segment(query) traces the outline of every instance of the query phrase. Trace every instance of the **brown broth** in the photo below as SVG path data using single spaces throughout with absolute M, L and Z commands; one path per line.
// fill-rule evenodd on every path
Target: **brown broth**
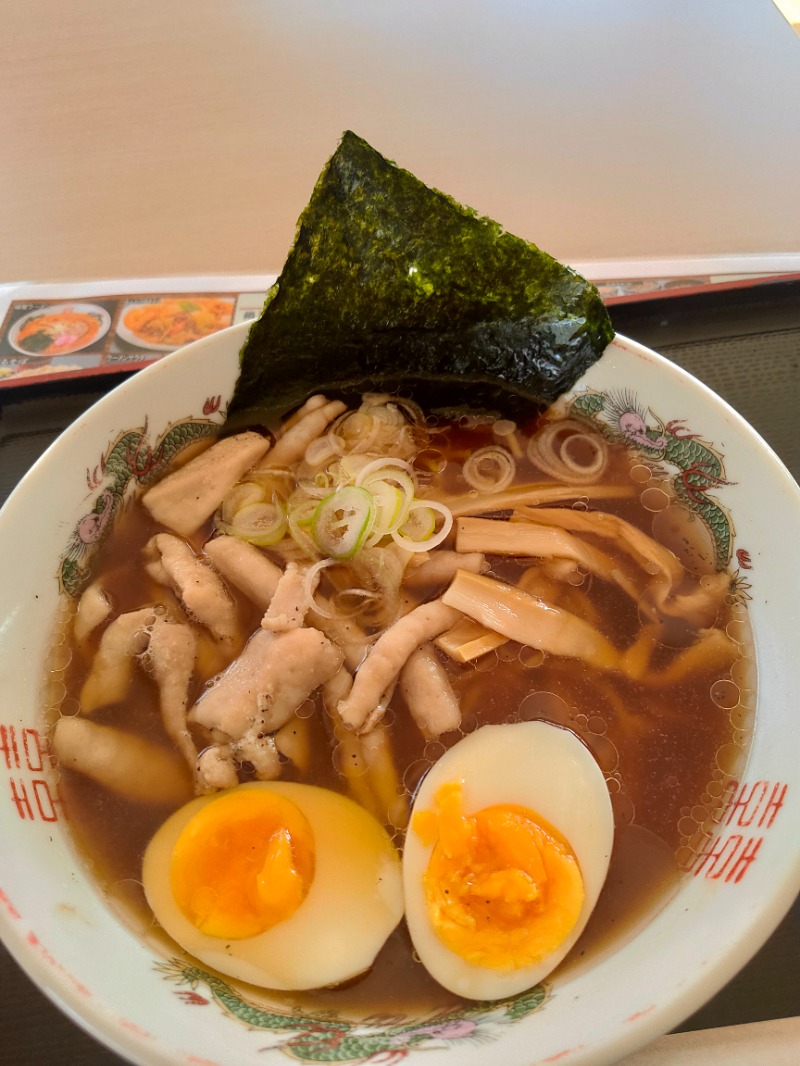
M 395 762 L 410 799 L 431 761 L 466 733 L 484 724 L 541 719 L 571 728 L 591 749 L 608 780 L 618 835 L 606 886 L 589 927 L 565 966 L 572 967 L 603 954 L 646 920 L 675 887 L 678 871 L 677 854 L 688 855 L 705 819 L 711 817 L 726 777 L 715 761 L 718 750 L 742 738 L 742 708 L 734 717 L 710 698 L 712 684 L 729 677 L 733 663 L 695 670 L 687 679 L 659 687 L 588 667 L 582 662 L 540 655 L 511 641 L 473 663 L 462 666 L 442 656 L 461 702 L 463 728 L 429 743 L 413 724 L 398 689 L 388 711 Z M 132 912 L 139 928 L 152 922 L 139 886 L 142 855 L 148 840 L 171 811 L 116 797 L 77 773 L 61 770 L 61 789 L 74 837 L 105 890 Z M 370 974 L 346 988 L 278 997 L 284 1002 L 311 1010 L 330 1009 L 356 1014 L 429 1009 L 458 1001 L 438 987 L 413 958 L 405 927 L 402 923 L 380 954 Z M 95 572 L 111 595 L 116 614 L 166 599 L 164 589 L 140 577 L 141 548 L 157 529 L 145 510 L 134 502 L 104 547 Z M 597 625 L 618 648 L 630 646 L 640 629 L 638 606 L 615 585 L 588 577 L 581 584 L 561 589 L 563 606 Z M 126 704 L 111 706 L 93 716 L 97 722 L 119 726 L 166 745 L 154 682 L 138 673 Z M 439 426 L 430 445 L 448 455 L 448 465 L 431 479 L 437 489 L 449 494 L 466 492 L 456 460 L 492 441 L 489 427 Z M 313 739 L 311 768 L 305 779 L 287 762 L 285 777 L 347 792 L 331 761 L 332 740 L 328 720 L 318 696 L 309 721 Z M 652 534 L 654 515 L 636 497 L 590 502 L 588 506 L 612 512 Z M 68 698 L 74 707 L 100 636 L 96 635 L 87 647 L 75 647 L 65 678 Z M 623 446 L 613 445 L 605 481 L 631 486 L 632 458 Z M 664 668 L 694 635 L 689 627 L 678 625 L 655 655 L 656 666 Z M 258 626 L 259 612 L 235 592 L 243 638 Z M 490 557 L 492 575 L 516 581 L 523 569 L 517 560 Z M 720 609 L 719 627 L 742 617 L 742 609 L 728 597 Z M 212 658 L 195 679 L 194 700 L 219 666 Z M 519 463 L 518 482 L 543 481 L 542 475 L 523 461 Z M 193 547 L 200 552 L 211 526 L 194 538 Z M 604 552 L 614 552 L 613 542 L 595 541 Z M 442 590 L 430 588 L 428 598 Z

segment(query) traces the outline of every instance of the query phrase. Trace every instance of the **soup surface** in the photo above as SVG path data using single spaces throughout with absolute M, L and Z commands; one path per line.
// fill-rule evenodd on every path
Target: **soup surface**
M 70 658 L 54 741 L 71 829 L 99 881 L 141 929 L 157 929 L 141 887 L 143 853 L 166 818 L 192 796 L 258 778 L 308 783 L 348 795 L 372 812 L 402 852 L 411 804 L 428 770 L 453 745 L 482 726 L 544 721 L 571 731 L 587 746 L 603 774 L 614 812 L 615 844 L 605 888 L 587 930 L 565 966 L 608 950 L 653 913 L 691 862 L 743 753 L 751 722 L 739 693 L 752 689 L 752 663 L 745 607 L 700 516 L 676 494 L 669 472 L 586 421 L 541 417 L 524 426 L 486 416 L 426 417 L 412 402 L 367 396 L 349 408 L 313 405 L 281 431 L 271 449 L 227 483 L 213 514 L 187 533 L 143 496 L 131 500 L 97 555 L 91 583 L 69 628 Z M 207 708 L 229 665 L 239 658 L 272 610 L 272 634 L 317 626 L 338 649 L 342 666 L 291 709 L 284 722 L 247 739 L 226 731 Z M 400 923 L 365 976 L 340 988 L 288 994 L 289 1002 L 354 1012 L 436 1007 L 457 1001 L 425 973 Z M 378 640 L 422 605 L 445 603 L 458 615 L 420 641 L 446 694 L 444 719 L 415 690 L 402 662 L 359 719 L 360 677 Z M 59 740 L 61 721 L 72 717 L 137 738 L 165 755 L 164 773 L 176 779 L 161 795 L 142 795 L 125 778 L 126 760 L 103 768 Z M 165 716 L 165 673 L 148 644 L 158 620 L 191 629 L 193 643 L 179 725 Z M 267 608 L 244 574 L 218 559 L 211 545 L 222 539 L 240 541 L 294 581 L 291 608 L 284 601 L 289 579 Z M 222 583 L 227 628 L 197 604 L 171 555 L 175 540 Z M 528 618 L 529 601 L 558 618 L 568 636 L 557 639 Z M 110 627 L 137 611 L 148 617 L 111 651 Z M 292 438 L 316 410 L 318 427 L 312 436 Z M 86 621 L 92 600 L 101 603 L 94 623 Z M 108 681 L 109 662 L 125 682 Z

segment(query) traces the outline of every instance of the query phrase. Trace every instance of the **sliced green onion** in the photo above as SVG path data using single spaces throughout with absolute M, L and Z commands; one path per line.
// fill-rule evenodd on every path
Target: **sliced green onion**
M 336 448 L 327 436 L 314 439 L 307 447 L 304 456 L 305 463 L 312 467 L 319 468 L 339 454 Z
M 228 526 L 232 524 L 238 511 L 248 504 L 261 502 L 265 500 L 264 488 L 256 482 L 244 481 L 236 484 L 226 494 L 222 501 L 219 513 L 221 521 L 217 523 L 219 527 L 223 525 Z
M 375 498 L 378 509 L 378 513 L 370 541 L 373 544 L 398 529 L 406 520 L 416 489 L 410 464 L 403 460 L 382 458 L 371 462 L 361 470 L 356 478 L 356 484 L 370 491 Z
M 376 507 L 376 517 L 373 524 L 372 531 L 366 542 L 366 546 L 372 546 L 400 525 L 405 505 L 405 497 L 397 487 L 384 482 L 377 482 L 370 485 L 369 490 L 373 497 Z
M 301 478 L 298 481 L 298 488 L 308 496 L 318 501 L 326 497 L 333 491 L 334 487 L 332 480 L 326 473 L 318 474 L 313 477 Z
M 307 601 L 312 610 L 326 618 L 333 618 L 334 615 L 323 602 L 318 601 L 315 596 L 319 582 L 322 569 L 335 565 L 332 559 L 323 559 L 312 565 L 306 573 L 304 581 L 304 588 Z
M 469 486 L 481 492 L 502 491 L 510 485 L 515 475 L 516 463 L 509 451 L 502 447 L 494 445 L 480 449 L 467 458 L 462 467 L 462 473 Z
M 383 479 L 390 470 L 393 474 L 395 469 L 399 469 L 411 474 L 413 470 L 412 465 L 403 459 L 382 457 L 366 463 L 358 470 L 355 482 L 358 485 L 365 484 L 365 480 L 375 475 L 379 478 Z
M 410 510 L 407 520 L 398 532 L 403 538 L 418 541 L 428 541 L 435 531 L 436 525 L 436 515 L 430 507 L 418 504 Z
M 315 544 L 323 554 L 333 559 L 349 559 L 361 548 L 371 531 L 376 514 L 376 506 L 374 498 L 370 492 L 363 488 L 355 486 L 345 486 L 321 501 L 314 512 L 311 531 Z
M 358 454 L 345 454 L 340 460 L 338 464 L 342 475 L 342 480 L 348 481 L 352 480 L 356 485 L 360 484 L 359 477 L 361 471 L 368 467 L 373 465 L 375 461 L 369 459 L 368 455 Z M 377 460 L 382 464 L 384 460 Z
M 316 559 L 320 553 L 315 543 L 312 533 L 312 525 L 315 512 L 318 506 L 318 500 L 306 498 L 296 502 L 297 493 L 290 502 L 287 518 L 289 533 L 296 544 L 309 558 Z
M 391 404 L 399 409 L 406 417 L 412 425 L 425 425 L 425 415 L 422 409 L 417 403 L 406 397 L 394 396 L 391 401 Z
M 231 523 L 227 524 L 226 532 L 258 546 L 266 546 L 276 543 L 284 536 L 287 526 L 286 514 L 282 506 L 275 501 L 270 503 L 263 501 L 247 504 L 237 510 Z
M 402 527 L 390 534 L 397 544 L 410 551 L 427 551 L 441 544 L 450 533 L 453 523 L 452 513 L 445 505 L 433 500 L 415 500 L 410 506 L 408 518 Z M 436 531 L 436 513 L 442 516 L 442 526 Z
M 365 605 L 377 601 L 379 597 L 376 591 L 363 588 L 350 588 L 340 590 L 333 594 L 331 601 L 336 608 L 340 616 L 346 618 L 355 616 L 364 609 Z

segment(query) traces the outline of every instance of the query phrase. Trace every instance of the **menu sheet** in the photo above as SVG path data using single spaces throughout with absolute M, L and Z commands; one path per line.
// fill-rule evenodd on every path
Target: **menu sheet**
M 138 370 L 162 358 L 167 353 L 237 323 L 253 320 L 260 315 L 268 288 L 275 281 L 274 275 L 203 277 L 52 284 L 16 284 L 0 286 L 0 389 L 30 384 Z
M 275 275 L 138 279 L 81 283 L 0 285 L 0 389 L 19 388 L 27 385 L 138 370 L 160 359 L 169 352 L 232 325 L 253 320 L 260 315 L 267 291 L 275 280 Z M 693 291 L 752 284 L 765 280 L 799 275 L 701 275 L 594 280 L 607 304 L 670 295 L 683 295 Z

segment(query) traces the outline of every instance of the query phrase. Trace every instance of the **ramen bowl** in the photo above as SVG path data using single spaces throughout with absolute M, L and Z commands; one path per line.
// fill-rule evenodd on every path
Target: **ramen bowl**
M 104 893 L 75 844 L 48 749 L 44 708 L 62 695 L 67 648 L 54 637 L 56 618 L 88 567 L 120 506 L 175 425 L 202 434 L 221 422 L 238 373 L 238 355 L 247 327 L 235 326 L 174 353 L 113 391 L 73 424 L 27 474 L 0 515 L 0 619 L 0 683 L 3 692 L 0 820 L 4 854 L 0 878 L 0 931 L 9 951 L 44 993 L 96 1038 L 135 1064 L 295 1062 L 469 1064 L 501 1061 L 511 1066 L 567 1060 L 577 1064 L 610 1064 L 677 1025 L 725 984 L 763 944 L 791 905 L 800 886 L 800 769 L 800 728 L 795 705 L 800 672 L 796 651 L 800 560 L 785 548 L 783 531 L 800 528 L 800 492 L 785 468 L 749 425 L 708 389 L 655 353 L 619 336 L 559 405 L 565 412 L 589 420 L 641 451 L 640 476 L 647 479 L 653 463 L 686 488 L 698 509 L 713 507 L 716 549 L 732 560 L 743 634 L 748 616 L 754 637 L 757 681 L 745 673 L 719 696 L 719 704 L 737 723 L 731 750 L 719 751 L 709 779 L 720 783 L 701 810 L 686 809 L 676 877 L 654 906 L 620 923 L 620 931 L 583 956 L 580 948 L 537 987 L 509 999 L 389 1013 L 366 1004 L 360 1016 L 339 1014 L 329 998 L 317 1013 L 220 976 L 164 942 L 153 927 L 136 927 Z

